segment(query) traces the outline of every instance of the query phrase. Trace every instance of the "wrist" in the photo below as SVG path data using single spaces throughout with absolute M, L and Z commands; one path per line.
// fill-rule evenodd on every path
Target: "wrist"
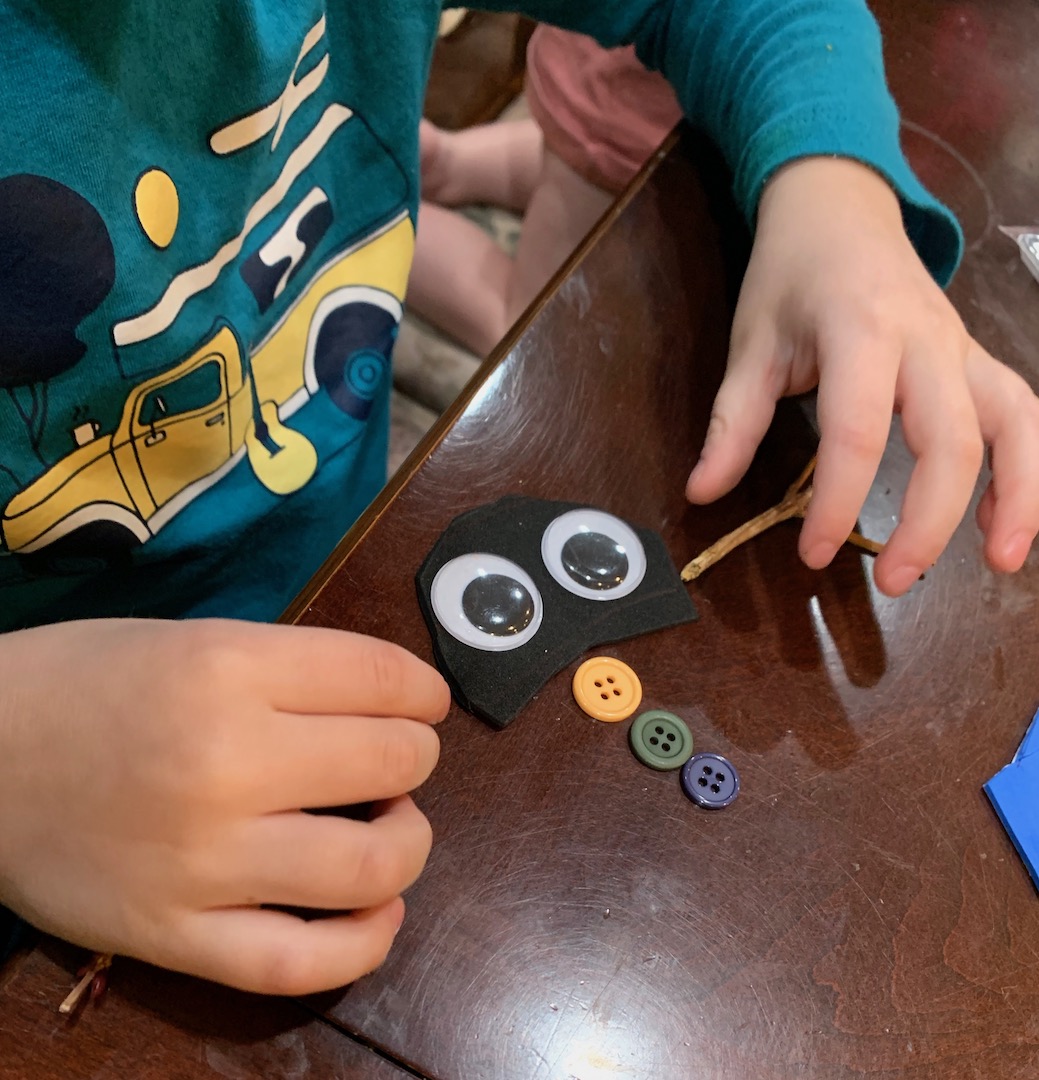
M 811 217 L 834 208 L 850 210 L 863 219 L 876 224 L 886 224 L 903 232 L 901 208 L 898 195 L 885 178 L 869 166 L 850 158 L 814 156 L 791 161 L 772 174 L 763 191 L 758 210 L 759 223 L 777 211 L 794 212 Z

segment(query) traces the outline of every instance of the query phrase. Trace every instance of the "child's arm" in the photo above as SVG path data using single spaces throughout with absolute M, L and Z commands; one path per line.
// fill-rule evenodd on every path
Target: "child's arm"
M 784 163 L 811 155 L 838 155 L 867 163 L 889 179 L 901 201 L 908 233 L 934 275 L 944 285 L 953 274 L 963 245 L 956 219 L 923 188 L 907 164 L 900 148 L 898 112 L 885 83 L 879 29 L 863 0 L 524 0 L 487 0 L 482 7 L 520 9 L 537 19 L 592 35 L 607 46 L 633 42 L 643 63 L 662 72 L 671 82 L 687 116 L 716 140 L 733 172 L 736 199 L 753 225 L 765 183 Z
M 903 592 L 943 549 L 969 502 L 987 442 L 995 475 L 978 511 L 990 565 L 1001 571 L 1020 567 L 1039 528 L 1039 405 L 1027 385 L 977 346 L 927 273 L 944 286 L 956 267 L 963 243 L 954 218 L 922 188 L 900 153 L 897 110 L 885 86 L 879 32 L 862 0 L 529 0 L 520 6 L 534 17 L 592 34 L 608 45 L 634 40 L 644 61 L 668 75 L 688 115 L 719 143 L 733 171 L 736 196 L 757 236 L 735 321 L 728 375 L 715 407 L 711 435 L 686 491 L 694 502 L 716 498 L 740 479 L 767 427 L 778 396 L 820 387 L 821 448 L 813 502 L 802 533 L 801 551 L 811 566 L 825 566 L 851 529 L 876 472 L 895 408 L 903 414 L 906 441 L 918 460 L 903 506 L 902 521 L 876 568 L 877 583 L 890 594 Z
M 446 685 L 434 670 L 395 645 L 336 631 L 227 622 L 108 621 L 58 624 L 0 637 L 0 900 L 38 927 L 98 951 L 132 955 L 164 966 L 263 993 L 300 994 L 343 985 L 381 964 L 404 915 L 400 894 L 417 876 L 430 849 L 430 826 L 406 794 L 423 782 L 436 764 L 439 740 L 431 725 L 444 716 L 450 700 Z M 380 800 L 370 822 L 301 813 L 300 808 L 349 805 Z M 261 903 L 351 912 L 309 922 L 257 905 Z

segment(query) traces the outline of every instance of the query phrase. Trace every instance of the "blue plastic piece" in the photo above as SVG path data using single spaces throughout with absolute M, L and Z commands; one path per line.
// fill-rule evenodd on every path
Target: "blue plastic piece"
M 1039 711 L 1037 711 L 1025 735 L 1013 760 L 1016 764 L 1035 752 L 1039 751 Z
M 1023 861 L 1037 889 L 1039 889 L 1039 713 L 1037 711 L 1012 762 L 1005 767 L 984 786 L 984 790 Z

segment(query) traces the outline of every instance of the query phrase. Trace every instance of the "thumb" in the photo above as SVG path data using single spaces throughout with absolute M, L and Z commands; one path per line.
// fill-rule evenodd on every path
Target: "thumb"
M 780 393 L 775 387 L 775 338 L 770 334 L 749 338 L 744 345 L 733 344 L 726 374 L 715 400 L 704 446 L 686 485 L 686 497 L 690 502 L 700 504 L 711 502 L 730 491 L 745 474 L 773 418 Z

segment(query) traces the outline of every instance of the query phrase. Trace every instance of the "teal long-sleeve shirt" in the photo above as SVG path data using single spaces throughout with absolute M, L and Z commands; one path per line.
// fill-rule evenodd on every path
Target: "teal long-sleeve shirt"
M 675 89 L 687 117 L 711 136 L 721 149 L 733 173 L 735 196 L 748 221 L 753 224 L 760 194 L 768 178 L 785 162 L 808 155 L 837 155 L 865 162 L 885 177 L 900 197 L 906 231 L 939 284 L 948 284 L 961 256 L 963 238 L 955 218 L 925 190 L 908 166 L 900 148 L 898 111 L 885 83 L 879 28 L 863 0 L 619 0 L 580 4 L 565 0 L 529 0 L 521 6 L 532 18 L 588 33 L 607 46 L 634 43 L 644 64 L 663 73 Z M 516 5 L 491 1 L 482 7 L 504 10 Z
M 418 203 L 417 127 L 441 6 L 437 0 L 191 0 L 168 6 L 123 0 L 0 0 L 0 428 L 0 630 L 84 616 L 227 616 L 271 620 L 291 601 L 384 481 L 389 422 L 390 358 L 402 311 Z M 527 15 L 598 36 L 607 45 L 634 41 L 644 61 L 670 78 L 689 117 L 717 140 L 732 167 L 737 197 L 751 223 L 764 182 L 782 163 L 809 154 L 842 154 L 862 160 L 889 178 L 901 197 L 908 231 L 937 279 L 946 281 L 958 258 L 959 234 L 953 218 L 922 189 L 899 152 L 897 112 L 884 83 L 878 30 L 861 0 L 526 0 Z

